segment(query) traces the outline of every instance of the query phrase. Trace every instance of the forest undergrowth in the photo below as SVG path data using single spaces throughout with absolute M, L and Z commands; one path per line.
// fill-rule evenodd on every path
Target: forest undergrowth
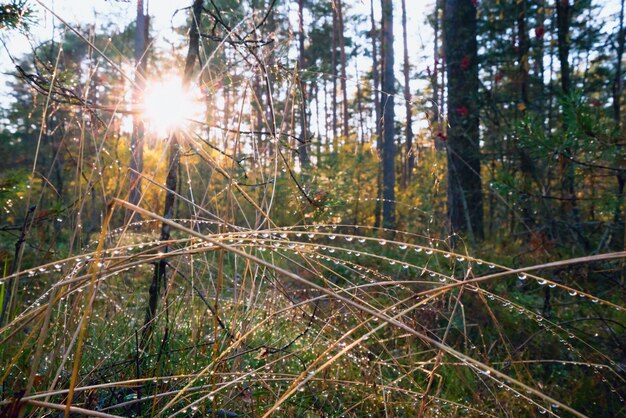
M 221 68 L 199 78 L 204 87 L 226 80 L 240 86 L 242 94 L 233 98 L 235 111 L 223 117 L 227 126 L 216 127 L 196 120 L 147 142 L 140 200 L 132 204 L 129 197 L 130 138 L 121 129 L 123 94 L 101 107 L 91 106 L 89 88 L 68 105 L 67 92 L 54 88 L 65 80 L 62 47 L 53 51 L 57 60 L 38 68 L 53 80 L 46 86 L 31 77 L 27 82 L 38 91 L 30 116 L 39 118 L 37 146 L 58 160 L 61 150 L 41 141 L 53 117 L 66 118 L 66 126 L 58 132 L 66 142 L 65 189 L 52 186 L 53 169 L 41 175 L 36 156 L 30 169 L 3 179 L 2 204 L 15 234 L 3 243 L 4 274 L 0 281 L 0 375 L 2 416 L 245 416 L 344 417 L 571 416 L 624 416 L 626 391 L 624 266 L 626 252 L 600 252 L 586 255 L 559 249 L 542 235 L 498 229 L 482 242 L 446 233 L 443 152 L 423 146 L 412 185 L 401 190 L 397 196 L 398 229 L 374 227 L 378 159 L 373 144 L 343 140 L 325 145 L 328 155 L 314 167 L 301 167 L 296 159 L 293 125 L 299 79 L 296 71 L 278 65 L 240 42 L 223 42 L 211 50 L 200 49 L 206 71 L 215 55 L 231 47 L 230 58 L 240 65 L 234 77 Z M 115 47 L 105 40 L 74 38 L 97 58 L 80 81 L 91 87 L 98 65 L 121 70 L 107 57 Z M 264 99 L 261 131 L 287 133 L 253 137 L 246 117 Z M 256 31 L 253 23 L 245 21 L 233 28 L 232 40 Z M 520 207 L 506 204 L 507 196 L 486 184 L 503 204 L 501 210 L 519 215 Z M 257 78 L 267 93 L 257 96 L 251 81 Z M 170 214 L 163 215 L 168 196 L 174 202 Z M 270 101 L 271 83 L 282 83 Z
M 417 416 L 492 416 L 537 414 L 591 416 L 597 408 L 619 412 L 623 405 L 623 365 L 619 345 L 624 314 L 623 295 L 605 276 L 621 271 L 624 253 L 610 253 L 514 268 L 487 257 L 478 259 L 469 251 L 450 250 L 450 241 L 399 231 L 384 231 L 361 225 L 315 223 L 254 229 L 199 216 L 170 220 L 116 198 L 110 205 L 101 232 L 75 256 L 60 258 L 4 277 L 2 289 L 17 288 L 15 315 L 2 330 L 2 405 L 8 417 L 19 404 L 36 416 L 44 410 L 61 411 L 70 404 L 70 412 L 95 416 L 183 415 L 250 416 Z M 156 264 L 166 259 L 168 276 L 160 286 L 156 314 L 145 323 L 151 277 Z M 113 228 L 116 215 L 128 208 L 136 210 L 145 220 Z M 160 241 L 157 227 L 162 222 L 173 229 L 170 241 Z

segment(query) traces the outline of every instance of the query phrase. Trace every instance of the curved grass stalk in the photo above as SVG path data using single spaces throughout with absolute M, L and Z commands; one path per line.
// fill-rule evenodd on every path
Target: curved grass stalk
M 278 273 L 313 288 L 357 309 L 375 317 L 389 324 L 405 330 L 428 343 L 469 364 L 493 378 L 497 377 L 502 380 L 507 380 L 524 391 L 539 397 L 546 401 L 556 405 L 578 417 L 585 417 L 581 413 L 570 407 L 521 382 L 482 363 L 417 331 L 394 318 L 389 317 L 337 294 L 321 286 L 315 284 L 299 276 L 252 255 L 185 227 L 177 224 L 151 212 L 116 198 L 115 202 L 139 213 L 144 216 L 153 218 L 168 224 L 172 227 L 195 237 L 202 239 L 227 251 L 274 270 Z M 580 258 L 594 261 L 605 259 L 618 258 L 614 253 L 612 257 L 593 256 Z M 562 265 L 562 263 L 548 263 L 545 265 Z M 626 253 L 617 253 L 624 257 Z M 478 279 L 474 279 L 467 282 L 472 282 Z

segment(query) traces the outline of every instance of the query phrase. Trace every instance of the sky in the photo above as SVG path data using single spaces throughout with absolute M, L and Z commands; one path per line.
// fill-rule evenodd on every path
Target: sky
M 32 50 L 32 46 L 44 41 L 62 36 L 64 25 L 37 2 L 45 5 L 69 23 L 84 25 L 95 24 L 98 28 L 111 25 L 120 31 L 134 20 L 136 15 L 136 0 L 30 0 L 36 10 L 37 22 L 31 29 L 29 38 L 17 31 L 0 31 L 0 105 L 7 106 L 10 102 L 9 88 L 5 83 L 13 69 L 7 50 L 16 58 Z M 433 66 L 433 30 L 426 22 L 426 17 L 433 9 L 435 0 L 405 0 L 407 5 L 407 22 L 409 54 L 413 72 L 425 73 L 427 66 Z M 189 6 L 193 0 L 143 0 L 148 4 L 151 21 L 152 32 L 160 47 L 167 48 L 174 41 L 180 40 L 180 36 L 174 33 L 173 28 L 184 25 L 189 12 L 174 13 L 180 9 Z M 402 80 L 402 41 L 400 0 L 393 0 L 394 4 L 396 67 L 396 77 Z M 360 29 L 369 30 L 370 0 L 344 0 L 344 15 L 362 15 L 366 21 L 361 23 Z M 618 12 L 620 0 L 595 0 L 601 7 L 600 16 Z M 290 0 L 291 4 L 290 20 L 294 31 L 297 31 L 297 0 Z M 355 60 L 360 72 L 367 71 L 371 66 L 370 59 L 362 55 Z M 356 82 L 349 80 L 355 78 L 354 64 L 350 63 L 348 89 L 356 91 Z M 411 85 L 412 91 L 416 92 L 423 87 L 424 81 L 415 79 Z M 375 14 L 380 18 L 380 1 L 375 0 Z M 397 106 L 397 117 L 401 118 L 404 111 L 403 106 Z M 347 32 L 355 28 L 346 27 Z M 613 30 L 607 26 L 606 30 Z
M 120 31 L 134 20 L 136 15 L 136 1 L 124 0 L 42 0 L 41 2 L 70 24 L 79 24 L 83 25 L 94 24 L 100 27 L 111 23 Z M 37 23 L 30 29 L 30 38 L 15 31 L 8 33 L 0 32 L 0 38 L 7 45 L 0 50 L 0 70 L 4 72 L 12 70 L 12 66 L 7 53 L 7 48 L 12 55 L 17 57 L 31 50 L 31 44 L 36 45 L 41 42 L 60 37 L 64 28 L 62 23 L 35 1 L 31 1 L 36 11 Z M 147 0 L 149 4 L 150 12 L 152 19 L 151 23 L 155 31 L 168 39 L 173 39 L 172 27 L 185 23 L 185 13 L 178 13 L 176 17 L 171 19 L 176 10 L 188 6 L 191 0 Z
M 134 20 L 136 7 L 135 0 L 42 0 L 40 1 L 69 23 L 92 24 L 102 25 L 112 21 L 120 30 Z M 186 13 L 180 12 L 172 19 L 175 11 L 190 5 L 192 0 L 144 0 L 148 5 L 153 28 L 161 37 L 172 38 L 172 27 L 179 26 L 185 22 Z M 433 8 L 434 0 L 407 0 L 407 15 L 410 44 L 414 47 L 423 44 L 432 37 L 431 30 L 424 22 L 426 14 Z M 31 0 L 37 11 L 38 24 L 32 28 L 32 37 L 35 43 L 47 40 L 59 35 L 62 24 L 38 4 L 35 0 Z M 13 32 L 7 36 L 0 32 L 0 36 L 6 43 L 12 53 L 17 55 L 30 51 L 29 43 L 25 36 Z M 344 0 L 345 5 L 351 10 L 347 13 L 369 15 L 369 0 Z M 397 23 L 396 28 L 400 29 L 400 2 L 396 0 L 395 17 Z M 0 51 L 0 61 L 3 71 L 7 64 L 6 50 Z M 380 16 L 379 1 L 375 1 L 375 11 Z M 397 38 L 401 41 L 399 29 Z M 297 3 L 293 0 L 294 11 Z
M 40 1 L 68 23 L 85 25 L 94 24 L 101 27 L 111 23 L 120 31 L 135 19 L 136 11 L 136 0 L 42 0 Z M 55 38 L 59 39 L 65 26 L 35 0 L 31 0 L 36 9 L 37 24 L 31 27 L 30 38 L 16 31 L 0 32 L 0 39 L 4 44 L 0 49 L 0 73 L 5 74 L 12 72 L 13 68 L 7 50 L 16 58 L 32 50 L 32 45 Z M 428 46 L 432 41 L 432 30 L 425 22 L 426 14 L 433 8 L 434 0 L 407 0 L 407 11 L 409 50 L 417 71 L 424 71 L 428 63 L 418 58 L 425 53 L 431 53 Z M 179 39 L 172 29 L 184 24 L 187 15 L 185 11 L 175 14 L 176 10 L 189 6 L 193 0 L 143 0 L 148 4 L 152 30 L 162 47 L 175 40 Z M 349 10 L 343 14 L 358 14 L 368 17 L 370 9 L 370 0 L 344 0 L 345 7 Z M 401 16 L 400 2 L 395 0 L 396 51 L 402 52 L 402 42 L 400 20 Z M 5 83 L 7 76 L 0 76 L 0 105 L 7 105 L 9 90 Z M 365 71 L 372 64 L 363 57 L 357 63 L 360 71 Z M 291 12 L 292 26 L 297 30 L 296 16 Z M 379 1 L 375 1 L 375 13 L 380 17 Z M 401 69 L 401 59 L 395 59 L 399 76 Z M 296 11 L 297 3 L 293 0 L 292 10 Z M 369 28 L 369 19 L 365 25 Z

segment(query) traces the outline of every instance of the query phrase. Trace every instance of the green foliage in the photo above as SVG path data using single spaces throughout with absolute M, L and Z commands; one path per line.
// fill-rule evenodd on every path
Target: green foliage
M 13 30 L 18 29 L 24 31 L 28 31 L 30 26 L 36 22 L 33 10 L 31 9 L 27 0 L 12 0 L 12 1 L 0 3 L 0 30 Z
M 205 115 L 168 133 L 157 133 L 146 119 L 140 214 L 131 224 L 123 202 L 128 199 L 132 115 L 137 111 L 128 100 L 132 71 L 126 80 L 70 30 L 62 41 L 46 42 L 19 62 L 23 73 L 12 81 L 13 101 L 2 113 L 0 181 L 0 257 L 4 271 L 0 284 L 0 312 L 10 301 L 12 308 L 0 329 L 0 416 L 23 390 L 24 415 L 48 414 L 47 408 L 28 401 L 45 399 L 62 410 L 70 387 L 76 388 L 71 405 L 100 412 L 125 416 L 183 415 L 209 417 L 214 410 L 232 411 L 242 416 L 501 416 L 568 415 L 571 407 L 588 416 L 619 416 L 623 403 L 621 370 L 624 320 L 623 255 L 608 252 L 623 249 L 623 134 L 610 111 L 611 53 L 598 48 L 608 37 L 591 20 L 592 2 L 577 2 L 572 17 L 572 55 L 580 63 L 589 49 L 589 65 L 573 70 L 573 90 L 568 96 L 559 96 L 558 72 L 539 68 L 554 51 L 550 9 L 533 2 L 484 1 L 479 6 L 481 152 L 487 238 L 475 245 L 447 233 L 447 157 L 433 146 L 431 121 L 417 121 L 414 142 L 417 163 L 408 185 L 396 185 L 397 231 L 374 229 L 380 156 L 376 148 L 372 68 L 360 68 L 359 88 L 349 100 L 350 131 L 348 137 L 331 138 L 332 104 L 330 1 L 305 1 L 306 69 L 295 73 L 294 5 L 288 2 L 215 0 L 203 15 L 201 51 L 203 70 L 193 82 L 202 90 Z M 132 68 L 134 24 L 113 35 L 109 26 L 89 39 L 124 69 Z M 348 60 L 370 55 L 369 20 L 346 7 Z M 186 40 L 165 55 L 156 48 L 150 51 L 148 79 L 180 74 Z M 179 152 L 174 212 L 162 219 L 171 146 Z M 297 164 L 303 111 L 307 114 L 311 167 Z M 520 6 L 524 8 L 530 43 L 528 57 L 520 57 L 518 32 Z M 150 292 L 159 293 L 150 337 L 143 341 Z M 38 206 L 24 243 L 18 240 L 28 204 Z M 527 104 L 522 98 L 519 72 L 527 58 L 530 72 Z M 576 207 L 562 189 L 565 172 L 573 172 Z M 18 276 L 7 276 L 17 246 L 23 250 Z M 165 279 L 152 287 L 155 267 L 166 265 Z M 402 146 L 404 128 L 398 117 L 395 138 Z M 407 154 L 397 152 L 398 178 Z M 259 25 L 271 3 L 274 8 L 264 23 Z M 164 243 L 162 225 L 172 230 Z M 187 37 L 188 26 L 177 31 Z

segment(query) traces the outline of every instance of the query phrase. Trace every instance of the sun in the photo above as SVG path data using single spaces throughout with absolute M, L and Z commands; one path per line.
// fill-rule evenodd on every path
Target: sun
M 184 88 L 181 78 L 173 76 L 161 80 L 157 80 L 147 83 L 143 96 L 142 111 L 145 121 L 150 129 L 160 134 L 165 134 L 169 132 L 173 129 L 181 128 L 191 119 L 195 119 L 202 115 L 204 107 L 201 96 L 198 90 L 193 91 L 191 88 Z

